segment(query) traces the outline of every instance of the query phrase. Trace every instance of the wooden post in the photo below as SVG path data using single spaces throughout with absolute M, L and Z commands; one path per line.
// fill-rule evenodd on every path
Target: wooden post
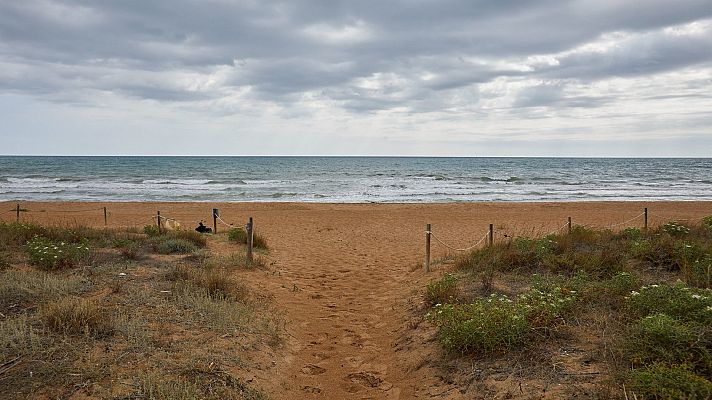
M 18 202 L 16 209 L 16 222 L 19 223 L 20 219 L 20 205 Z
M 568 217 L 568 225 L 567 223 L 568 229 L 568 234 L 570 235 L 572 232 L 572 218 L 570 217 Z
M 248 223 L 246 227 L 247 239 L 247 257 L 249 262 L 253 262 L 253 233 L 254 229 L 253 224 L 253 219 L 251 216 Z
M 430 271 L 430 253 L 431 231 L 431 224 L 426 224 L 426 233 L 425 260 L 425 271 L 426 273 Z
M 492 246 L 493 244 L 493 224 L 489 224 L 489 231 L 488 238 L 489 246 Z
M 648 207 L 644 208 L 644 231 L 646 231 L 647 233 L 648 227 Z
M 213 223 L 214 225 L 213 229 L 213 233 L 217 233 L 217 218 L 219 215 L 219 211 L 217 208 L 213 208 Z
M 160 211 L 157 211 L 157 221 L 158 233 L 161 234 L 161 220 Z
M 104 217 L 105 228 L 108 224 L 107 211 L 107 208 L 105 207 L 103 207 Z

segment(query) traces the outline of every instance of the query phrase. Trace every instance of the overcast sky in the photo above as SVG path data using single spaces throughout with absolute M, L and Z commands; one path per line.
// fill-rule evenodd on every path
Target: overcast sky
M 466 0 L 240 1 L 218 0 L 0 0 L 0 154 L 418 155 L 490 156 L 712 156 L 712 0 Z

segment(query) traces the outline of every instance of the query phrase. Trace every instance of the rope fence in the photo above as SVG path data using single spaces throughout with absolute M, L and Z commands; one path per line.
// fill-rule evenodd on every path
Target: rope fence
M 510 239 L 518 237 L 499 229 L 494 230 L 493 224 L 489 224 L 489 230 L 480 240 L 469 246 L 464 248 L 459 248 L 446 243 L 438 236 L 433 233 L 432 224 L 427 224 L 425 232 L 426 236 L 425 263 L 425 271 L 429 273 L 431 262 L 431 237 L 440 245 L 451 251 L 465 252 L 473 249 L 481 245 L 485 240 L 489 238 L 488 245 L 494 245 L 494 236 Z M 621 222 L 609 224 L 604 226 L 598 226 L 591 224 L 578 224 L 574 225 L 571 217 L 567 217 L 567 221 L 562 225 L 555 229 L 543 235 L 546 236 L 558 234 L 565 228 L 568 228 L 568 234 L 571 234 L 573 227 L 578 226 L 586 228 L 601 229 L 609 229 L 624 226 L 642 218 L 642 228 L 647 231 L 651 217 L 662 220 L 675 221 L 700 221 L 705 217 L 691 218 L 687 218 L 663 217 L 663 214 L 650 214 L 647 207 L 643 212 Z

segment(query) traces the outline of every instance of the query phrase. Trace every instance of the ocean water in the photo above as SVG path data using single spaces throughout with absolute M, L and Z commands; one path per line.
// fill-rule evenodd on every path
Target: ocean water
M 208 202 L 277 201 L 322 202 L 407 202 L 524 201 L 638 200 L 712 200 L 712 159 L 593 159 L 571 158 L 456 158 L 398 157 L 46 157 L 0 156 L 0 201 L 16 200 L 129 201 L 204 201 Z

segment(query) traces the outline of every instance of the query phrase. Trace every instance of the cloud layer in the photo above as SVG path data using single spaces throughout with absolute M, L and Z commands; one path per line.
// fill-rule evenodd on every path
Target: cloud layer
M 130 118 L 144 137 L 176 136 L 167 152 L 187 154 L 196 129 L 227 144 L 220 152 L 246 154 L 237 144 L 249 141 L 264 153 L 386 154 L 425 154 L 482 155 L 482 142 L 498 142 L 488 153 L 528 155 L 526 142 L 565 143 L 567 156 L 574 141 L 593 140 L 614 148 L 619 140 L 682 140 L 712 146 L 712 8 L 708 0 L 653 0 L 620 2 L 611 0 L 543 1 L 280 1 L 176 0 L 170 2 L 25 0 L 0 2 L 0 95 L 6 109 L 22 110 L 54 123 L 51 135 L 15 112 L 0 135 L 27 134 L 10 152 L 45 152 L 41 145 L 27 150 L 29 139 L 88 137 L 87 148 L 74 153 L 112 153 L 93 138 L 132 134 L 121 121 Z M 138 145 L 121 151 L 152 153 Z M 555 143 L 542 153 L 558 154 Z

